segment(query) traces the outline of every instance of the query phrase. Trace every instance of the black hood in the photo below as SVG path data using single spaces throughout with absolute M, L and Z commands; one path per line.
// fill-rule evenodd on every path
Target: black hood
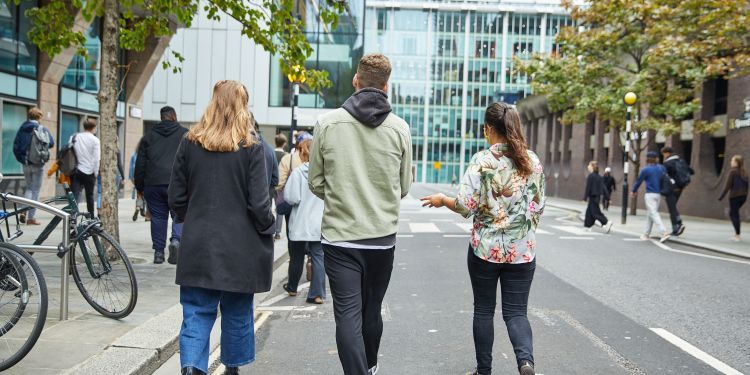
M 153 126 L 152 130 L 158 134 L 164 137 L 168 137 L 180 130 L 182 127 L 179 122 L 163 121 Z
M 350 114 L 359 121 L 367 126 L 375 128 L 381 125 L 385 120 L 392 110 L 388 101 L 387 95 L 384 91 L 373 88 L 365 88 L 356 92 L 349 98 L 345 102 L 342 107 Z

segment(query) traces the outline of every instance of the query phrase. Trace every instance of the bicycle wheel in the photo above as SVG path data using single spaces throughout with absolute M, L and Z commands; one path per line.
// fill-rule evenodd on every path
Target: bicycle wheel
M 34 259 L 25 251 L 12 244 L 0 243 L 0 326 L 0 371 L 6 370 L 22 360 L 31 350 L 40 336 L 45 323 L 48 305 L 48 298 L 46 284 L 40 268 Z
M 71 254 L 71 265 L 74 281 L 85 299 L 96 311 L 105 316 L 114 319 L 124 318 L 132 312 L 137 302 L 137 286 L 135 274 L 132 265 L 123 249 L 109 234 L 98 228 L 94 227 L 79 236 Z M 106 254 L 103 258 L 98 254 Z

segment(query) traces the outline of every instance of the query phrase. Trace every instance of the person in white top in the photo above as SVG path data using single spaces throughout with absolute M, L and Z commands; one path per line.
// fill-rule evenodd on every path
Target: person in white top
M 92 119 L 87 119 L 84 123 L 84 132 L 76 133 L 71 139 L 77 160 L 76 172 L 72 177 L 72 188 L 77 200 L 80 196 L 81 190 L 85 188 L 85 194 L 87 207 L 87 211 L 93 216 L 95 207 L 94 202 L 94 195 L 100 164 L 100 141 L 95 134 L 97 125 L 96 120 Z

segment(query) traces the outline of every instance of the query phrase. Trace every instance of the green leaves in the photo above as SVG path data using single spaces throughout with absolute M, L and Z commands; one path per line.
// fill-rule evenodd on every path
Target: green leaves
M 223 13 L 242 24 L 242 34 L 272 54 L 280 57 L 285 75 L 290 66 L 303 65 L 314 52 L 304 32 L 304 24 L 296 15 L 296 0 L 262 0 L 258 2 L 227 0 L 210 0 L 203 2 L 196 0 L 124 0 L 119 2 L 121 17 L 119 21 L 120 49 L 143 51 L 149 38 L 173 35 L 178 25 L 188 27 L 192 24 L 201 6 L 209 20 L 220 20 Z M 90 21 L 102 14 L 103 0 L 51 0 L 47 4 L 30 9 L 27 13 L 33 24 L 29 34 L 33 43 L 50 56 L 54 56 L 72 46 L 80 54 L 86 56 L 85 37 L 82 31 L 74 28 L 76 14 L 80 13 L 85 20 Z M 338 24 L 339 14 L 345 10 L 346 4 L 343 0 L 320 3 L 318 9 L 314 10 L 326 29 L 333 30 Z M 331 86 L 327 71 L 307 71 L 308 84 L 313 90 Z M 172 56 L 162 63 L 162 67 L 177 73 L 181 71 L 180 64 L 185 59 L 177 52 L 172 50 Z M 18 3 L 23 0 L 12 0 Z
M 627 91 L 635 91 L 639 97 L 637 108 L 641 118 L 634 126 L 668 133 L 678 131 L 681 120 L 692 117 L 701 105 L 694 95 L 706 80 L 720 76 L 731 77 L 750 73 L 750 16 L 747 0 L 599 0 L 587 3 L 585 7 L 579 7 L 569 0 L 564 0 L 563 5 L 569 9 L 578 26 L 561 29 L 556 42 L 561 44 L 561 54 L 552 56 L 535 56 L 529 61 L 516 60 L 515 65 L 519 71 L 533 77 L 532 87 L 536 93 L 546 95 L 551 109 L 555 111 L 563 111 L 563 121 L 567 123 L 580 123 L 592 112 L 617 127 L 624 125 L 625 109 L 621 99 Z M 697 131 L 712 131 L 713 126 L 695 126 Z

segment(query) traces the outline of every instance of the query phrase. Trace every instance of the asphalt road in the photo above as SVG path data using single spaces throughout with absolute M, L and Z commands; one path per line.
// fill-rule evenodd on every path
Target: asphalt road
M 750 374 L 750 262 L 701 253 L 672 245 L 664 246 L 623 235 L 582 231 L 580 222 L 569 212 L 547 208 L 538 235 L 537 268 L 531 294 L 529 315 L 534 332 L 536 365 L 538 374 Z M 446 210 L 422 209 L 415 199 L 406 199 L 402 205 L 401 221 L 393 275 L 383 311 L 385 325 L 380 356 L 381 374 L 464 374 L 475 366 L 471 329 L 472 295 L 466 267 L 469 222 Z M 285 267 L 275 274 L 275 288 L 265 302 L 259 301 L 258 310 L 271 313 L 257 331 L 257 361 L 241 370 L 245 374 L 341 374 L 335 343 L 332 302 L 319 306 L 305 304 L 306 289 L 296 298 L 284 297 L 280 286 L 285 280 Z M 499 310 L 495 322 L 494 374 L 517 374 L 514 357 Z M 416 186 L 411 195 L 416 198 L 440 187 Z

